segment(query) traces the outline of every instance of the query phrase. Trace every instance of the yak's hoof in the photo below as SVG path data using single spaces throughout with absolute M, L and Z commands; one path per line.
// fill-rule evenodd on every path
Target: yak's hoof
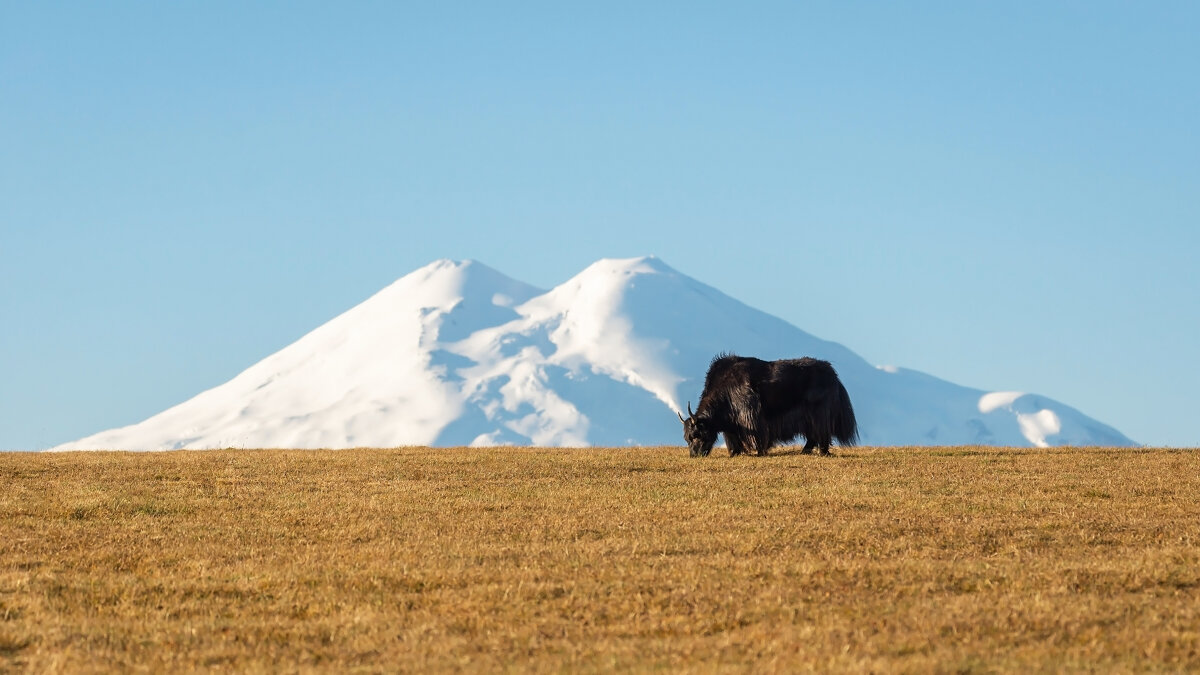
M 809 455 L 813 454 L 813 450 L 810 448 L 805 448 L 801 450 L 800 454 L 805 455 Z
M 820 456 L 825 457 L 833 456 L 833 453 L 828 450 L 824 449 L 820 451 Z

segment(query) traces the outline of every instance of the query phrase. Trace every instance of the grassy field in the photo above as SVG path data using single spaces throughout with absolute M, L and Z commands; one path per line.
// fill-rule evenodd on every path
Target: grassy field
M 780 449 L 771 457 L 689 459 L 682 448 L 604 449 L 411 449 L 394 450 L 0 454 L 0 671 L 183 670 L 595 670 L 1044 671 L 1179 671 L 1200 669 L 1200 453 L 1196 451 L 1115 449 L 860 448 L 825 459 Z

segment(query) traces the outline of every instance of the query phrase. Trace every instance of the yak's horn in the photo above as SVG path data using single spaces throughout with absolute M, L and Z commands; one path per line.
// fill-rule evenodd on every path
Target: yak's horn
M 677 411 L 677 415 L 682 423 L 686 423 L 680 412 Z
M 690 404 L 690 400 L 687 405 L 687 407 L 689 414 L 689 418 L 694 417 L 694 412 L 693 414 Z

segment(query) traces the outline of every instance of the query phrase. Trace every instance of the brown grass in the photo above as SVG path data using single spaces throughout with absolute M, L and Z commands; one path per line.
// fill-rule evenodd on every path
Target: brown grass
M 413 449 L 392 450 L 33 454 L 0 454 L 0 670 L 429 670 L 970 671 L 1200 670 L 1200 451 L 1113 449 L 866 448 L 823 459 L 784 451 L 771 457 L 688 459 L 683 449 Z

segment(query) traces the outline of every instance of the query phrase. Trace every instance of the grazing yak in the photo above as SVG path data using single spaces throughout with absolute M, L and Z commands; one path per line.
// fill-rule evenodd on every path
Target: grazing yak
M 771 446 L 803 435 L 806 439 L 802 453 L 809 454 L 817 447 L 822 455 L 828 455 L 831 442 L 835 438 L 843 445 L 853 445 L 858 437 L 857 424 L 849 396 L 829 362 L 810 358 L 766 361 L 755 358 L 721 354 L 712 361 L 705 379 L 704 388 L 695 413 L 688 402 L 689 417 L 685 419 L 677 413 L 684 426 L 684 435 L 692 457 L 709 455 L 719 433 L 723 433 L 731 456 L 752 452 L 765 456 Z

